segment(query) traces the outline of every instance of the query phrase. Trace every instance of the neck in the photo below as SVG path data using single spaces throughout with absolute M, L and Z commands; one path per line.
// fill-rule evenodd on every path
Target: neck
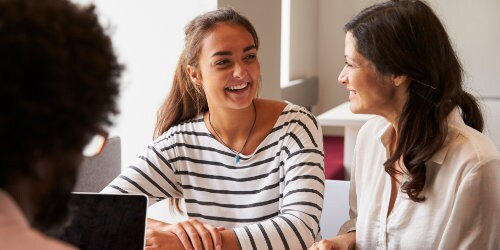
M 209 109 L 209 110 L 205 116 L 205 120 L 208 121 L 208 114 L 210 114 L 210 120 L 211 124 L 218 134 L 224 138 L 224 139 L 233 141 L 241 138 L 245 139 L 248 135 L 253 123 L 255 119 L 254 106 L 252 104 L 247 107 L 241 110 L 234 110 L 218 108 Z
M 395 130 L 397 137 L 399 129 L 398 127 L 400 118 L 404 108 L 408 100 L 408 90 L 406 85 L 396 88 L 395 92 L 388 102 L 384 106 L 383 111 L 379 114 L 384 117 L 391 123 Z
M 28 222 L 28 223 L 32 224 L 36 213 L 37 213 L 37 208 L 36 203 L 32 195 L 35 191 L 29 181 L 25 180 L 16 180 L 11 182 L 12 183 L 4 188 L 4 189 L 11 197 L 16 203 L 19 208 L 24 215 Z
M 230 135 L 231 131 L 235 131 L 233 135 L 229 136 L 223 136 L 221 131 L 213 125 L 211 117 L 211 113 L 209 108 L 208 115 L 208 119 L 209 129 L 211 133 L 215 135 L 216 139 L 223 144 L 232 151 L 235 155 L 235 161 L 238 165 L 242 153 L 245 149 L 245 147 L 251 135 L 255 125 L 257 117 L 257 113 L 255 103 L 253 101 L 251 107 L 253 111 L 253 116 L 249 129 L 247 124 L 243 124 L 247 119 L 245 114 L 246 112 L 240 111 L 241 113 L 235 117 L 230 120 L 235 123 L 226 123 L 226 129 L 225 133 Z M 246 132 L 240 128 L 247 128 L 247 132 Z M 239 122 L 234 119 L 238 119 L 238 118 L 242 119 Z M 206 118 L 205 123 L 206 125 Z

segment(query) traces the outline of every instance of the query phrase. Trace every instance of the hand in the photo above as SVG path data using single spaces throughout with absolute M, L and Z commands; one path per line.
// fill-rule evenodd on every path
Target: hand
M 319 242 L 314 243 L 309 249 L 310 250 L 341 250 L 354 249 L 355 243 L 355 232 L 351 232 L 351 233 L 346 234 L 335 237 L 328 239 L 324 239 Z
M 333 239 L 324 239 L 319 242 L 314 243 L 309 249 L 310 250 L 344 250 L 348 249 L 347 246 L 348 245 L 344 243 L 346 242 L 337 242 L 334 237 Z
M 178 249 L 184 249 L 183 245 L 179 239 L 175 234 L 169 232 L 165 232 L 160 230 L 155 230 L 147 228 L 146 233 L 146 245 L 145 250 Z
M 180 249 L 208 249 L 206 250 L 221 249 L 222 244 L 221 235 L 219 231 L 226 230 L 222 227 L 215 227 L 209 224 L 200 221 L 196 219 L 190 219 L 190 220 L 177 223 L 172 225 L 154 220 L 148 220 L 148 232 L 146 236 L 146 245 L 151 247 L 150 249 L 175 249 L 176 244 L 180 243 Z M 177 239 L 172 241 L 172 236 Z

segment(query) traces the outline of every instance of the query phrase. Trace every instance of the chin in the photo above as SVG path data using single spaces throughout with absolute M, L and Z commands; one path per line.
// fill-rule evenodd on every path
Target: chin
M 350 111 L 355 114 L 361 114 L 359 105 L 357 105 L 357 103 L 350 101 L 349 104 Z
M 364 105 L 358 102 L 352 101 L 350 101 L 349 104 L 350 109 L 353 114 L 374 114 L 372 109 L 368 108 L 371 106 L 367 105 Z
M 252 106 L 252 103 L 255 98 L 253 96 L 249 97 L 251 96 L 243 98 L 236 100 L 232 100 L 232 104 L 230 106 L 231 108 L 240 110 L 245 109 Z

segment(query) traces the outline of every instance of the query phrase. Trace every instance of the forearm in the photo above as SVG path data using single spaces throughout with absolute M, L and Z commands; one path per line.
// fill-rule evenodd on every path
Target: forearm
M 223 250 L 238 250 L 240 249 L 239 245 L 238 240 L 233 230 L 224 230 L 220 232 L 221 240 L 221 246 Z M 170 231 L 166 228 L 172 224 L 170 224 L 160 221 L 153 219 L 149 218 L 147 219 L 148 227 L 154 231 Z M 176 241 L 182 250 L 182 245 L 176 235 L 171 233 L 164 233 L 161 237 L 169 238 L 171 240 L 164 240 L 167 242 L 172 241 Z
M 349 233 L 339 235 L 335 237 L 327 239 L 324 239 L 319 242 L 314 243 L 309 249 L 310 250 L 329 250 L 333 249 L 342 250 L 354 250 L 356 246 L 356 232 L 354 231 Z
M 221 233 L 222 243 L 222 249 L 225 250 L 238 250 L 240 249 L 239 245 L 238 240 L 233 230 L 226 230 L 219 232 Z
M 337 236 L 338 239 L 344 241 L 346 244 L 348 249 L 351 250 L 351 249 L 353 250 L 355 249 L 356 241 L 356 231 L 353 231 L 351 232 Z
M 171 224 L 161 221 L 150 218 L 147 218 L 147 224 L 148 228 L 153 228 L 157 229 L 167 226 Z

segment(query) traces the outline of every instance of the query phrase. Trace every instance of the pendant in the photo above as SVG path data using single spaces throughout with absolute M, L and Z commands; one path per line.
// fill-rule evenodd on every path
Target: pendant
M 236 164 L 238 164 L 240 159 L 239 153 L 238 155 L 237 153 L 235 160 L 236 160 Z

